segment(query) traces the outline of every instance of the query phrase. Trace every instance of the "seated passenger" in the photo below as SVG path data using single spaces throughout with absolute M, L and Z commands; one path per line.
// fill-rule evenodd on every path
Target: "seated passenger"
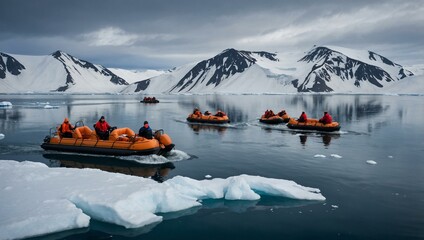
M 205 110 L 204 115 L 208 116 L 212 114 L 208 111 L 206 111 Z
M 148 121 L 144 121 L 144 125 L 139 130 L 139 136 L 142 137 L 149 139 L 153 139 L 153 132 L 151 128 L 149 126 Z
M 65 118 L 63 122 L 59 128 L 59 132 L 60 132 L 62 137 L 65 138 L 72 138 L 72 130 L 73 130 L 76 128 L 70 124 L 68 118 Z
M 284 110 L 283 110 L 281 111 L 277 114 L 277 115 L 281 117 L 284 117 L 282 116 L 286 115 L 286 111 Z
M 214 115 L 218 117 L 222 117 L 226 116 L 226 114 L 220 110 L 218 110 L 216 114 Z
M 320 119 L 319 118 L 319 122 L 324 124 L 328 124 L 332 123 L 332 118 L 330 114 L 327 113 L 329 112 L 324 112 L 324 116 Z
M 307 116 L 305 112 L 302 112 L 299 118 L 298 117 L 298 122 L 307 122 Z
M 109 130 L 111 130 L 111 126 L 105 121 L 105 117 L 103 116 L 101 116 L 101 117 L 97 123 L 96 123 L 94 127 L 97 135 L 98 135 L 100 139 L 104 140 L 108 140 L 109 138 Z
M 264 114 L 263 116 L 266 118 L 268 118 L 269 114 L 269 110 L 267 109 Z
M 193 114 L 199 117 L 203 116 L 202 115 L 202 114 L 198 108 L 196 108 L 193 110 Z

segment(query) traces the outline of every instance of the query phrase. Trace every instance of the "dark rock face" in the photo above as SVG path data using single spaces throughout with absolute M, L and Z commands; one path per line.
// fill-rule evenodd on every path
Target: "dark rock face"
M 109 69 L 102 67 L 97 67 L 93 64 L 89 62 L 82 60 L 76 58 L 68 54 L 64 53 L 60 51 L 56 51 L 51 55 L 55 58 L 60 61 L 63 65 L 67 73 L 66 82 L 66 86 L 59 87 L 56 91 L 66 91 L 71 84 L 76 84 L 69 69 L 73 69 L 73 70 L 78 72 L 76 66 L 93 71 L 104 76 L 110 77 L 110 81 L 116 85 L 128 85 L 130 84 L 120 77 L 111 72 Z M 66 60 L 70 60 L 75 66 L 69 65 Z
M 349 80 L 355 86 L 359 88 L 363 82 L 368 82 L 380 88 L 384 87 L 384 82 L 394 82 L 407 76 L 413 75 L 411 72 L 405 69 L 400 65 L 393 62 L 382 56 L 370 51 L 368 58 L 373 61 L 381 62 L 391 68 L 399 68 L 399 74 L 396 76 L 392 76 L 385 70 L 380 67 L 366 63 L 360 60 L 351 58 L 341 53 L 325 47 L 316 47 L 309 52 L 309 53 L 299 60 L 299 62 L 314 63 L 314 64 L 311 70 L 302 82 L 297 86 L 298 92 L 331 92 L 334 90 L 327 85 L 328 82 L 335 81 L 335 76 L 348 84 Z
M 200 62 L 189 71 L 170 91 L 174 91 L 178 92 L 185 91 L 189 91 L 194 87 L 202 83 L 206 86 L 212 85 L 216 86 L 220 85 L 222 81 L 238 73 L 242 73 L 258 61 L 255 59 L 254 54 L 257 54 L 261 57 L 267 58 L 273 61 L 278 61 L 276 54 L 265 52 L 260 52 L 238 51 L 234 49 L 226 49 L 221 53 L 212 58 Z
M 11 56 L 7 54 L 3 53 L 0 53 L 0 77 L 1 79 L 5 79 L 6 78 L 6 74 L 9 73 L 16 76 L 20 74 L 24 69 L 25 71 L 25 66 L 21 64 L 21 63 Z
M 145 90 L 146 90 L 150 83 L 150 79 L 145 79 L 147 80 L 143 80 L 135 83 L 133 84 L 136 84 L 137 88 L 136 86 L 135 92 L 139 92 Z

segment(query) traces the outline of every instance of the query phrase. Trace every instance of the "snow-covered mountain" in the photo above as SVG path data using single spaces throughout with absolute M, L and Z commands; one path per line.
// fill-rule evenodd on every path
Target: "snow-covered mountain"
M 283 69 L 276 54 L 267 52 L 258 52 L 240 51 L 233 49 L 227 49 L 219 54 L 209 59 L 194 64 L 190 64 L 174 70 L 166 74 L 135 83 L 137 86 L 130 86 L 123 92 L 140 92 L 155 93 L 159 92 L 174 93 L 272 93 L 295 92 L 296 90 L 291 82 L 295 79 L 291 76 L 283 73 Z
M 307 70 L 305 75 L 300 77 L 296 85 L 299 92 L 378 92 L 382 88 L 394 85 L 401 80 L 414 74 L 400 65 L 395 63 L 384 57 L 371 51 L 356 51 L 349 49 L 337 47 L 315 47 L 298 61 L 304 63 L 303 69 Z
M 7 93 L 32 92 L 59 92 L 82 93 L 114 93 L 123 89 L 129 83 L 106 68 L 74 57 L 61 51 L 57 51 L 52 54 L 45 56 L 31 56 L 15 55 L 0 53 L 0 92 Z
M 385 93 L 387 89 L 392 93 L 399 85 L 403 93 L 408 90 L 404 90 L 408 83 L 419 86 L 424 85 L 424 81 L 420 81 L 421 77 L 409 81 L 414 74 L 400 65 L 372 51 L 361 51 L 338 47 L 327 47 L 319 46 L 312 49 L 297 61 L 280 61 L 284 56 L 276 53 L 240 51 L 233 49 L 228 49 L 209 59 L 183 67 L 174 71 L 136 83 L 126 88 L 123 92 L 130 93 L 136 92 L 147 93 L 231 93 L 239 94 L 250 93 L 286 93 L 309 92 L 360 93 Z M 422 89 L 415 86 L 409 89 L 415 93 L 415 89 Z
M 246 94 L 316 92 L 351 93 L 424 93 L 424 83 L 422 65 L 416 65 L 413 72 L 398 64 L 372 51 L 353 50 L 339 47 L 319 46 L 313 48 L 308 52 L 293 59 L 288 59 L 284 53 L 272 53 L 260 51 L 255 52 L 232 49 L 227 49 L 213 57 L 202 61 L 189 64 L 166 71 L 153 70 L 140 72 L 121 69 L 110 69 L 81 60 L 63 52 L 59 51 L 47 56 L 25 56 L 0 53 L 0 93 L 39 92 L 99 93 L 157 94 L 162 93 L 182 94 L 189 93 L 194 94 L 219 93 Z

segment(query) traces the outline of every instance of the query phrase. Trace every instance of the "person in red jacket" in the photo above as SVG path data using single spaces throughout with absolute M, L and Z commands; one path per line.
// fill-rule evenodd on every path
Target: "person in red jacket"
M 324 116 L 320 119 L 319 118 L 319 122 L 323 123 L 324 124 L 328 124 L 332 123 L 332 118 L 330 114 L 327 113 L 329 112 L 324 112 Z
M 76 128 L 70 124 L 68 118 L 65 118 L 63 122 L 59 128 L 59 132 L 60 132 L 62 137 L 65 138 L 72 138 L 72 130 L 73 130 Z
M 298 122 L 307 122 L 307 116 L 305 112 L 302 112 L 299 118 L 298 117 Z
M 95 125 L 95 129 L 96 133 L 99 137 L 100 139 L 104 140 L 108 140 L 109 138 L 109 131 L 111 128 L 111 126 L 105 121 L 105 117 L 103 116 L 101 116 L 101 117 L 97 123 Z

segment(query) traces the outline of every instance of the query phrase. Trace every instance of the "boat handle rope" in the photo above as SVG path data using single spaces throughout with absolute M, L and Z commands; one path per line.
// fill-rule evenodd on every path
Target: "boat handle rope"
M 115 143 L 118 141 L 116 139 L 112 144 L 110 148 L 113 148 Z
M 99 141 L 99 138 L 97 136 L 97 140 L 95 145 L 93 146 L 96 147 Z

